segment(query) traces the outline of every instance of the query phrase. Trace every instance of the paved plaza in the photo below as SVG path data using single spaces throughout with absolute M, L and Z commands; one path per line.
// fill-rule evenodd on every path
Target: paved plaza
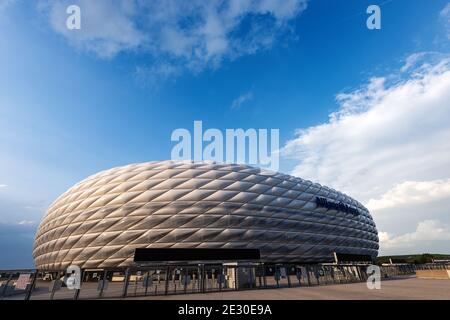
M 384 299 L 393 300 L 439 299 L 450 300 L 450 280 L 435 280 L 411 278 L 403 279 L 383 281 L 380 290 L 369 290 L 365 283 L 357 283 L 307 287 L 284 288 L 278 289 L 267 289 L 243 291 L 235 291 L 199 294 L 144 297 L 140 299 L 163 300 L 251 300 L 326 300 L 334 300 L 338 299 L 349 300 L 380 300 Z
M 160 286 L 153 286 L 158 290 L 153 291 L 153 287 L 148 291 L 149 295 L 144 296 L 144 289 L 139 286 L 130 286 L 127 299 L 148 300 L 339 300 L 408 300 L 427 299 L 450 300 L 450 280 L 419 279 L 414 277 L 404 277 L 404 278 L 382 281 L 380 290 L 369 290 L 364 282 L 303 287 L 264 289 L 199 293 L 173 294 L 164 295 L 160 290 Z M 96 283 L 85 283 L 78 298 L 84 300 L 99 299 L 99 293 Z M 52 298 L 48 288 L 48 283 L 38 282 L 37 286 L 31 297 L 31 300 L 47 300 Z M 111 283 L 103 294 L 102 299 L 121 299 L 123 283 Z M 57 300 L 64 299 L 73 299 L 74 291 L 65 288 L 56 291 L 53 298 Z M 4 298 L 8 300 L 23 300 L 26 295 L 20 294 Z

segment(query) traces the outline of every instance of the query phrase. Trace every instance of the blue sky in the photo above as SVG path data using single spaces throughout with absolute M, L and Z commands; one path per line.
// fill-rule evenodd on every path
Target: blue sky
M 445 250 L 450 242 L 450 221 L 448 215 L 450 177 L 446 139 L 449 131 L 448 68 L 450 25 L 449 1 L 403 0 L 381 1 L 300 1 L 250 1 L 248 6 L 227 10 L 227 2 L 194 2 L 188 4 L 171 0 L 162 8 L 134 1 L 51 1 L 0 0 L 0 227 L 1 248 L 16 248 L 17 256 L 12 260 L 0 253 L 0 268 L 30 266 L 33 233 L 46 208 L 56 197 L 78 181 L 100 170 L 129 163 L 168 159 L 174 143 L 169 140 L 175 128 L 193 128 L 193 120 L 202 120 L 205 128 L 280 128 L 281 170 L 343 190 L 370 206 L 382 237 L 382 253 L 401 253 Z M 71 3 L 80 4 L 84 21 L 79 34 L 63 29 L 64 9 Z M 371 4 L 382 5 L 382 30 L 367 30 L 365 9 Z M 382 125 L 375 125 L 380 117 L 370 118 L 378 112 L 388 120 Z M 426 199 L 407 199 L 416 191 Z M 431 141 L 439 143 L 440 148 L 433 148 Z M 432 161 L 422 158 L 427 153 Z

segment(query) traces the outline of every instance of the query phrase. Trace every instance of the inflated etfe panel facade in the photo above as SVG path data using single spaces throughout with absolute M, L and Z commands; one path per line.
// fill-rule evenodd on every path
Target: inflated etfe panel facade
M 377 230 L 368 210 L 355 200 L 333 189 L 295 177 L 283 174 L 269 174 L 247 165 L 220 164 L 208 162 L 163 161 L 129 165 L 101 172 L 82 181 L 63 194 L 52 204 L 37 231 L 33 253 L 36 267 L 40 269 L 62 269 L 74 264 L 84 268 L 124 267 L 133 264 L 134 248 L 253 248 L 260 249 L 262 261 L 271 262 L 317 262 L 330 260 L 334 253 L 377 256 L 378 248 Z M 319 205 L 317 197 L 333 203 L 344 204 L 353 211 L 347 212 Z

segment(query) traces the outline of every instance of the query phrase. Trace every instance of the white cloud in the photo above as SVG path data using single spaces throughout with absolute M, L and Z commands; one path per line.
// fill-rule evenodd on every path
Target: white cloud
M 439 245 L 440 250 L 448 250 L 443 253 L 448 253 L 450 249 L 450 226 L 436 220 L 426 220 L 418 223 L 416 230 L 414 232 L 403 234 L 398 236 L 394 236 L 385 232 L 379 232 L 380 245 L 387 253 L 393 250 L 398 249 L 411 252 L 432 252 L 431 244 Z
M 244 103 L 253 99 L 253 92 L 251 91 L 249 91 L 245 93 L 240 95 L 240 96 L 233 100 L 232 104 L 231 105 L 231 109 L 239 109 Z
M 381 196 L 396 184 L 408 181 L 421 181 L 441 179 L 450 177 L 450 104 L 450 64 L 447 58 L 436 64 L 423 66 L 410 73 L 408 78 L 395 84 L 387 85 L 385 77 L 373 78 L 366 86 L 349 93 L 340 94 L 336 97 L 340 107 L 338 111 L 330 115 L 330 120 L 326 123 L 298 131 L 295 139 L 288 141 L 283 150 L 284 155 L 300 161 L 293 171 L 293 174 L 309 179 L 315 180 L 347 192 L 364 202 Z
M 405 63 L 400 70 L 402 73 L 407 71 L 414 70 L 414 68 L 420 68 L 421 66 L 426 67 L 433 63 L 437 63 L 446 57 L 446 55 L 439 52 L 429 51 L 424 52 L 420 52 L 414 53 L 410 55 L 405 59 Z
M 106 0 L 95 0 L 97 1 L 83 0 L 76 1 L 68 0 L 41 0 L 39 3 L 39 9 L 47 15 L 51 26 L 55 31 L 68 39 L 71 44 L 80 49 L 94 53 L 103 58 L 111 58 L 121 51 L 134 49 L 140 46 L 143 42 L 144 36 L 136 26 L 132 19 L 136 12 L 136 6 L 135 1 L 130 1 L 122 0 L 113 2 Z M 69 30 L 66 26 L 66 22 L 68 15 L 66 12 L 68 5 L 76 4 L 80 6 L 81 12 L 82 30 Z
M 440 12 L 440 17 L 444 22 L 447 34 L 447 38 L 450 39 L 450 1 Z
M 33 225 L 37 223 L 35 221 L 27 220 L 23 220 L 21 221 L 17 224 L 22 225 Z
M 389 208 L 406 206 L 426 203 L 448 198 L 450 200 L 450 179 L 445 179 L 443 180 L 423 181 L 419 182 L 415 181 L 408 181 L 395 185 L 393 188 L 389 190 L 378 199 L 370 199 L 367 204 L 368 210 L 375 211 Z
M 7 188 L 9 186 L 5 184 L 0 184 L 0 189 L 5 188 Z
M 450 15 L 450 2 L 441 10 L 440 15 L 440 16 L 445 17 L 449 17 Z
M 450 60 L 448 56 L 433 54 L 418 54 L 407 59 L 405 66 L 398 73 L 372 79 L 365 85 L 358 89 L 337 95 L 336 99 L 340 108 L 331 114 L 327 122 L 312 127 L 297 131 L 295 138 L 287 142 L 281 154 L 298 161 L 291 174 L 319 182 L 345 192 L 368 205 L 381 233 L 379 238 L 393 237 L 399 245 L 395 247 L 396 253 L 404 253 L 400 245 L 406 242 L 399 240 L 408 238 L 417 248 L 426 249 L 425 244 L 430 246 L 429 250 L 442 247 L 436 242 L 421 242 L 420 236 L 411 236 L 411 230 L 419 225 L 418 231 L 424 230 L 424 225 L 420 223 L 426 220 L 440 221 L 447 225 L 450 220 L 447 213 L 450 201 Z M 410 234 L 408 237 L 392 236 L 398 234 Z M 381 252 L 387 251 L 382 242 Z M 384 243 L 393 244 L 391 240 Z M 391 244 L 389 250 L 394 248 Z
M 113 2 L 106 0 L 40 0 L 40 9 L 47 14 L 51 25 L 54 30 L 68 39 L 71 44 L 84 51 L 92 52 L 103 58 L 111 58 L 122 52 L 133 51 L 148 53 L 152 59 L 163 60 L 162 64 L 175 64 L 196 72 L 208 67 L 216 68 L 225 59 L 232 59 L 271 47 L 275 40 L 289 32 L 288 23 L 306 9 L 307 0 L 288 0 L 280 2 L 275 0 L 233 0 L 229 1 L 213 0 L 209 1 L 197 0 L 188 1 L 180 0 L 152 1 L 128 0 L 118 0 Z M 78 31 L 69 31 L 65 26 L 67 15 L 65 11 L 69 4 L 76 4 L 81 7 L 82 17 L 82 29 Z

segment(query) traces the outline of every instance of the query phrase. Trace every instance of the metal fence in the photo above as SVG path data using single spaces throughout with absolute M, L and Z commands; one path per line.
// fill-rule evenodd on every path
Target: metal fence
M 81 288 L 77 290 L 68 290 L 64 280 L 67 275 L 65 270 L 56 271 L 24 270 L 0 271 L 0 299 L 31 300 L 95 299 L 116 299 L 120 298 L 199 293 L 276 288 L 331 285 L 366 281 L 368 277 L 367 270 L 367 265 L 309 265 L 283 264 L 271 265 L 259 263 L 248 263 L 250 264 L 226 265 L 159 265 L 143 267 L 131 267 L 123 269 L 82 270 L 81 279 Z M 417 266 L 411 265 L 397 265 L 393 266 L 381 266 L 381 279 L 391 279 L 415 274 Z
M 430 263 L 418 265 L 415 268 L 415 270 L 450 270 L 450 264 L 449 262 L 446 262 L 442 263 Z

